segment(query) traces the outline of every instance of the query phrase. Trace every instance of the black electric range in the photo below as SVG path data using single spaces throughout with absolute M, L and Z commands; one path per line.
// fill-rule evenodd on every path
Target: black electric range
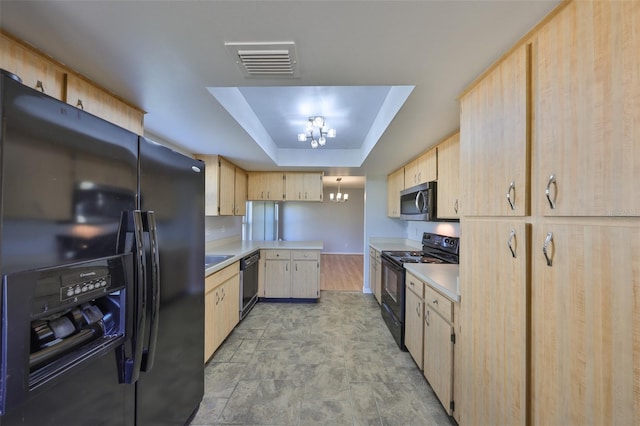
M 405 270 L 403 264 L 408 263 L 455 264 L 459 263 L 459 238 L 424 232 L 422 240 L 422 251 L 382 251 L 381 255 L 382 265 L 382 281 L 381 310 L 383 318 L 394 338 L 401 349 L 405 350 L 404 339 L 405 307 L 406 292 L 405 281 Z

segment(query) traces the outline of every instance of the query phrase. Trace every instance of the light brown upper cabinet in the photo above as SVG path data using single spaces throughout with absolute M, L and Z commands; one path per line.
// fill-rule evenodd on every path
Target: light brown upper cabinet
M 404 187 L 404 177 L 405 169 L 401 168 L 388 175 L 387 182 L 387 216 L 393 218 L 400 218 L 400 192 Z
M 404 189 L 423 183 L 438 180 L 437 148 L 433 148 L 412 161 L 405 166 L 404 175 Z
M 468 216 L 526 216 L 529 212 L 529 116 L 529 75 L 530 45 L 525 44 L 514 51 L 467 93 L 461 97 L 460 142 L 461 151 L 460 164 L 463 195 L 462 211 Z
M 246 213 L 246 208 L 248 185 L 248 173 L 244 170 L 236 166 L 235 169 L 234 204 L 234 215 L 239 216 L 244 216 Z
M 0 68 L 4 69 L 15 74 L 22 79 L 22 83 L 57 99 L 68 103 L 103 119 L 140 135 L 143 135 L 143 126 L 144 112 L 132 106 L 59 63 L 32 47 L 4 33 L 0 33 Z
M 535 199 L 538 213 L 547 216 L 640 216 L 640 101 L 640 2 L 573 2 L 538 33 L 534 65 L 535 111 Z
M 437 200 L 437 216 L 441 219 L 459 219 L 460 197 L 460 134 L 458 132 L 445 140 L 437 146 L 438 175 Z
M 284 173 L 280 172 L 249 172 L 248 177 L 248 199 L 254 201 L 280 201 L 284 199 L 285 192 Z
M 64 100 L 65 71 L 50 60 L 43 56 L 35 52 L 16 40 L 4 34 L 0 33 L 0 68 L 10 72 L 21 78 L 23 84 L 40 91 L 59 100 Z
M 246 176 L 247 172 L 239 168 L 227 160 L 217 155 L 198 155 L 195 157 L 205 162 L 206 166 L 205 181 L 205 215 L 210 216 L 229 216 L 236 215 L 243 216 L 246 212 Z
M 323 172 L 303 173 L 289 172 L 285 174 L 286 200 L 289 201 L 323 201 L 323 180 L 322 182 Z
M 112 123 L 129 130 L 137 134 L 143 134 L 143 113 L 121 101 L 94 84 L 84 79 L 72 74 L 67 74 L 66 87 L 66 103 L 72 105 Z

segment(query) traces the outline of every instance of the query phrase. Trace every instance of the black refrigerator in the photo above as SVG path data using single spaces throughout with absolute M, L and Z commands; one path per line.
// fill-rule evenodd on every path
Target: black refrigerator
M 0 136 L 0 272 L 3 281 L 0 296 L 0 425 L 178 425 L 187 423 L 200 404 L 204 388 L 204 164 L 157 144 L 21 84 L 16 77 L 2 71 L 0 82 L 2 129 Z

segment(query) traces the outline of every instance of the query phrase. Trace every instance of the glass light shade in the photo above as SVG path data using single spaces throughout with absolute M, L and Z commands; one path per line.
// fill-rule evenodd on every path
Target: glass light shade
M 326 143 L 326 138 L 323 136 L 321 136 L 318 141 L 318 142 L 320 146 L 324 146 Z
M 333 201 L 335 197 L 334 193 L 330 193 L 330 200 Z
M 336 197 L 339 202 L 342 198 L 342 193 L 340 192 L 338 192 Z
M 305 142 L 307 139 L 307 135 L 304 133 L 299 133 L 298 136 L 298 141 L 301 142 Z
M 328 137 L 332 138 L 336 136 L 336 130 L 334 129 L 327 129 L 329 130 L 325 133 L 327 133 L 327 137 Z
M 314 149 L 318 148 L 318 141 L 314 139 L 311 142 L 311 147 Z
M 313 125 L 312 121 L 307 121 L 306 126 L 306 130 L 307 132 L 311 132 L 313 129 Z
M 346 192 L 344 195 L 344 201 L 347 201 L 349 197 L 349 196 Z
M 324 125 L 324 121 L 323 117 L 319 116 L 318 116 L 313 119 L 313 124 L 315 127 L 322 128 Z

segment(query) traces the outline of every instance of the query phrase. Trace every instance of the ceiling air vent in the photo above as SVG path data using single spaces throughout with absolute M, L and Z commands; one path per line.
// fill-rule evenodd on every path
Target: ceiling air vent
M 298 77 L 296 51 L 294 42 L 254 42 L 250 43 L 236 42 L 227 42 L 225 45 L 244 74 L 250 77 Z

